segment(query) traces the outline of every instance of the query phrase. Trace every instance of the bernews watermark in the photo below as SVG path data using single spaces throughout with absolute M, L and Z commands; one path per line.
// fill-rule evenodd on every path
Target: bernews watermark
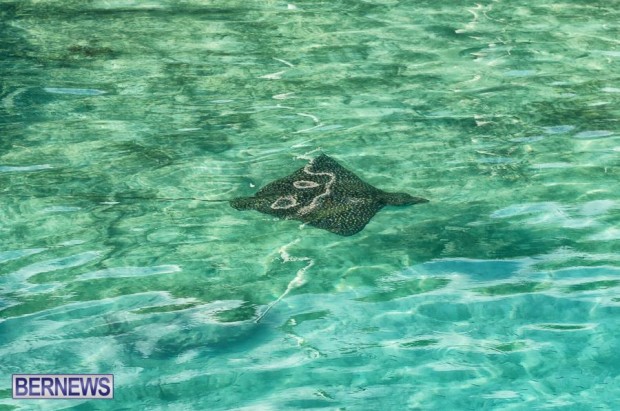
M 12 399 L 114 399 L 114 376 L 111 374 L 12 374 Z

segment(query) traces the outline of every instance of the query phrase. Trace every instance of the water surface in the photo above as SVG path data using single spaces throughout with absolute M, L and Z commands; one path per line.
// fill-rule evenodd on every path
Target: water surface
M 620 253 L 620 137 L 620 13 L 614 2 L 548 1 L 349 1 L 315 2 L 67 0 L 0 1 L 0 373 L 0 410 L 64 409 L 225 410 L 233 409 L 616 410 L 620 405 Z M 260 187 L 299 168 L 322 150 L 375 186 L 429 198 L 430 204 L 382 210 L 361 233 L 348 238 L 257 213 L 235 211 L 225 200 L 253 194 Z M 9 375 L 13 373 L 115 373 L 115 401 L 12 401 Z M 254 320 L 280 298 L 259 323 Z

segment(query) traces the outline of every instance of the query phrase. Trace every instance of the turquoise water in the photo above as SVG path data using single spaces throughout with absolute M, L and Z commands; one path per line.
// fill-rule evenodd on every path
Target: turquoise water
M 350 410 L 596 410 L 620 410 L 620 7 L 610 1 L 310 1 L 0 0 L 0 410 L 233 410 L 345 409 Z M 431 199 L 428 204 L 381 210 L 361 233 L 349 238 L 254 212 L 235 211 L 225 200 L 253 194 L 262 186 L 297 169 L 322 150 L 373 185 Z M 113 401 L 12 400 L 10 378 L 13 373 L 114 373 L 117 387 Z

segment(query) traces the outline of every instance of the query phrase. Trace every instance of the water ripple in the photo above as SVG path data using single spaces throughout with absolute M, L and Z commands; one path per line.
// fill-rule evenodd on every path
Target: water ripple
M 119 267 L 85 273 L 75 278 L 78 280 L 84 280 L 100 278 L 108 278 L 112 277 L 116 278 L 135 277 L 139 277 L 162 274 L 169 274 L 181 271 L 181 267 L 176 265 L 161 265 L 163 266 L 145 267 Z
M 47 250 L 47 248 L 33 248 L 35 249 L 30 249 L 14 250 L 10 251 L 0 252 L 0 263 L 1 263 L 28 256 L 40 253 Z
M 45 273 L 81 266 L 89 263 L 100 258 L 102 254 L 96 251 L 90 251 L 64 257 L 46 260 L 31 264 L 18 270 L 0 277 L 0 284 L 5 292 L 19 292 L 23 293 L 27 290 L 29 292 L 34 292 L 37 288 L 44 289 L 49 289 L 44 285 L 35 285 L 26 283 L 28 279 L 38 274 Z
M 81 96 L 95 96 L 105 94 L 106 92 L 101 90 L 93 89 L 71 88 L 61 88 L 47 87 L 43 90 L 49 93 L 56 94 L 78 95 Z
M 51 165 L 47 164 L 40 164 L 42 165 L 20 166 L 0 166 L 0 172 L 24 172 L 37 171 L 51 169 L 52 167 Z
M 590 131 L 585 131 L 577 133 L 574 137 L 578 139 L 595 139 L 607 137 L 614 135 L 615 133 L 611 131 L 605 130 L 592 130 Z

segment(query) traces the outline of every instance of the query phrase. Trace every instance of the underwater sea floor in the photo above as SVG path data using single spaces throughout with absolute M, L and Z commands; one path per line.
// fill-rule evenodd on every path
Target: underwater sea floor
M 263 1 L 0 0 L 0 410 L 363 410 L 620 410 L 620 24 L 620 11 L 611 1 L 538 1 Z M 262 186 L 293 173 L 324 152 L 374 187 L 430 199 L 427 204 L 383 208 L 360 233 L 345 237 L 292 220 L 231 208 L 229 199 L 254 195 Z M 10 375 L 20 373 L 110 373 L 115 375 L 114 400 L 12 400 Z

